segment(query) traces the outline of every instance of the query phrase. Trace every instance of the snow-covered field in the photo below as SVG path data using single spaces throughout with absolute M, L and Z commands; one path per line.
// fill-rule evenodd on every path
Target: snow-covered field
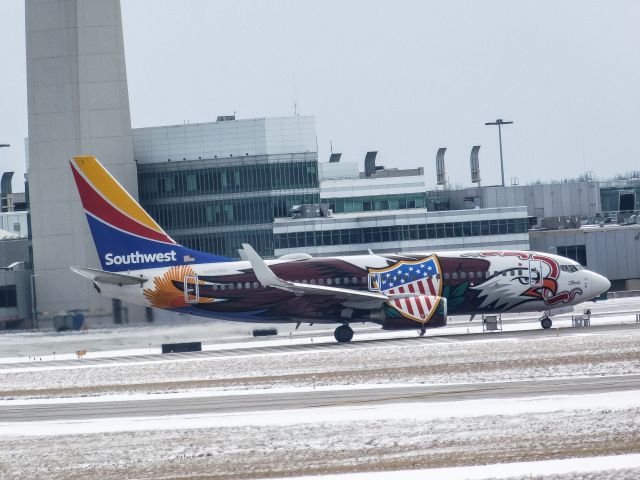
M 83 364 L 81 360 L 70 364 L 48 366 L 44 364 L 0 368 L 0 398 L 64 397 L 129 392 L 164 393 L 197 388 L 218 389 L 241 389 L 399 383 L 413 384 L 491 382 L 499 380 L 524 380 L 593 375 L 622 375 L 640 372 L 640 328 L 623 331 L 590 332 L 587 328 L 580 335 L 553 333 L 537 338 L 502 338 L 498 335 L 482 336 L 477 340 L 466 341 L 429 339 L 411 344 L 383 343 L 354 348 L 319 347 L 297 351 L 278 351 L 246 355 L 175 357 L 145 361 L 120 359 L 112 359 L 94 364 Z
M 276 405 L 268 411 L 168 415 L 160 410 L 146 417 L 85 417 L 75 420 L 19 421 L 0 423 L 0 479 L 252 478 L 330 475 L 332 480 L 348 478 L 403 478 L 624 479 L 640 478 L 640 390 L 558 396 L 496 397 L 473 400 L 403 403 L 378 403 L 288 410 Z M 283 343 L 310 343 L 309 336 L 242 343 L 245 347 L 270 345 L 274 347 L 240 355 L 232 350 L 242 339 L 231 335 L 206 347 L 219 353 L 127 359 L 118 348 L 145 353 L 143 341 L 186 338 L 206 327 L 181 327 L 179 335 L 168 326 L 128 329 L 135 338 L 125 340 L 121 331 L 90 332 L 88 337 L 103 353 L 101 361 L 55 361 L 47 355 L 42 362 L 19 363 L 32 335 L 33 350 L 62 344 L 61 335 L 26 334 L 0 335 L 0 390 L 0 411 L 70 404 L 86 412 L 94 402 L 142 402 L 161 399 L 196 399 L 211 396 L 261 395 L 372 388 L 391 389 L 397 386 L 447 384 L 489 384 L 518 380 L 534 384 L 543 380 L 636 375 L 640 372 L 640 327 L 628 311 L 635 304 L 618 302 L 614 317 L 595 316 L 593 323 L 628 323 L 624 328 L 554 330 L 536 335 L 466 335 L 467 322 L 452 325 L 447 333 L 463 333 L 462 337 L 431 337 L 418 341 L 386 341 L 346 346 L 318 343 L 312 348 L 279 348 Z M 530 325 L 525 318 L 508 326 L 514 331 Z M 13 338 L 17 342 L 10 350 L 2 350 Z M 361 332 L 379 338 L 390 336 Z
M 222 414 L 60 422 L 48 422 L 31 426 L 37 431 L 29 433 L 27 425 L 0 425 L 0 474 L 8 478 L 51 478 L 68 479 L 91 478 L 246 478 L 441 468 L 491 464 L 482 477 L 483 468 L 468 469 L 463 476 L 424 476 L 420 478 L 480 478 L 529 475 L 539 473 L 596 472 L 614 476 L 593 478 L 636 478 L 640 471 L 640 458 L 625 456 L 640 451 L 640 391 L 623 393 L 584 395 L 579 403 L 571 396 L 496 401 L 487 400 L 430 404 L 413 403 L 366 407 L 326 407 L 309 411 L 281 411 L 246 414 Z M 584 458 L 617 454 L 618 460 L 601 461 L 586 466 L 578 460 L 573 460 L 573 471 L 566 463 L 522 465 L 515 469 L 500 468 L 493 464 L 575 458 Z M 581 475 L 558 478 L 586 478 Z

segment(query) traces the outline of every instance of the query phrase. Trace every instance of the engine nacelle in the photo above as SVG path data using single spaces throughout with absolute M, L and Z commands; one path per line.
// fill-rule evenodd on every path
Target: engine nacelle
M 391 299 L 386 303 L 383 309 L 384 313 L 384 321 L 380 322 L 384 329 L 391 329 L 432 328 L 444 326 L 447 322 L 447 301 L 446 297 L 423 295 L 393 295 Z

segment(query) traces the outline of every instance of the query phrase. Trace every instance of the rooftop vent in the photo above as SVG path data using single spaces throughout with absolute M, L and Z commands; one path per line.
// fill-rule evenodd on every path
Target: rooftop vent
M 365 176 L 370 177 L 375 174 L 376 170 L 375 160 L 376 162 L 377 151 L 371 151 L 366 153 L 365 160 Z
M 222 116 L 218 116 L 216 120 L 216 122 L 232 121 L 236 120 L 235 115 L 224 115 Z

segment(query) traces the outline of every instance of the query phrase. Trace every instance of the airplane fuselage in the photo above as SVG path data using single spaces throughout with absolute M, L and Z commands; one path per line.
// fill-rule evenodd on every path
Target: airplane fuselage
M 511 312 L 543 311 L 577 305 L 601 293 L 603 284 L 598 275 L 584 269 L 572 260 L 544 253 L 517 251 L 463 251 L 459 252 L 417 253 L 309 258 L 285 258 L 265 262 L 278 277 L 289 282 L 354 290 L 401 294 L 422 294 L 445 298 L 449 315 L 485 314 Z M 254 322 L 293 322 L 338 323 L 342 321 L 371 321 L 389 328 L 416 328 L 410 316 L 412 305 L 407 299 L 404 305 L 384 305 L 381 309 L 349 308 L 342 303 L 321 297 L 311 298 L 286 291 L 263 286 L 254 273 L 249 261 L 186 265 L 125 272 L 131 275 L 141 275 L 149 280 L 142 285 L 123 286 L 99 284 L 101 293 L 130 302 L 181 313 L 228 320 Z M 436 316 L 424 326 L 431 327 L 441 326 L 446 319 L 437 320 Z

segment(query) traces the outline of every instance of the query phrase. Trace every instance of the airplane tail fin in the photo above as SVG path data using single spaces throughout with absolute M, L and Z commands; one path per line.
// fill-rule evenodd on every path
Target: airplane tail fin
M 70 162 L 71 167 L 102 267 L 106 271 L 114 272 L 190 264 L 224 262 L 233 259 L 188 249 L 176 243 L 120 184 L 94 156 L 76 156 Z

